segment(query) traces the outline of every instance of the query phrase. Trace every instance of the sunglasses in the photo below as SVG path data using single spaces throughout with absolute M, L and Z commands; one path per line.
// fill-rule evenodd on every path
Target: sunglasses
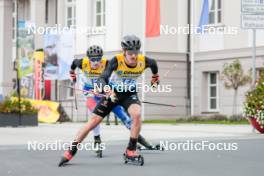
M 141 52 L 138 50 L 127 50 L 127 54 L 129 55 L 133 55 L 133 54 L 137 55 Z
M 89 61 L 94 62 L 100 62 L 101 61 L 101 57 L 94 57 L 89 59 L 91 60 Z

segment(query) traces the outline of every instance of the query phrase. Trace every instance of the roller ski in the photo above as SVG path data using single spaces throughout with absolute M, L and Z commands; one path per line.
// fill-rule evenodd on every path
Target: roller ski
M 100 158 L 102 158 L 102 150 L 98 149 L 99 150 L 95 150 L 97 151 L 95 152 L 97 157 Z
M 101 145 L 101 141 L 100 136 L 95 136 L 94 139 L 94 147 L 96 151 L 95 150 L 96 155 L 98 158 L 102 158 L 102 151 L 100 145 Z
M 164 148 L 162 147 L 158 144 L 154 146 L 154 145 L 147 146 L 137 145 L 137 149 L 140 151 L 145 150 L 153 150 L 160 151 L 164 151 Z
M 131 164 L 143 166 L 144 164 L 144 157 L 142 155 L 138 154 L 136 150 L 128 150 L 128 148 L 124 154 L 123 153 L 124 163 L 127 164 Z
M 62 156 L 60 163 L 59 161 L 58 167 L 60 167 L 64 166 L 73 158 L 77 151 L 77 145 L 78 145 L 75 141 L 72 145 L 72 147 L 67 151 L 65 151 L 63 157 Z

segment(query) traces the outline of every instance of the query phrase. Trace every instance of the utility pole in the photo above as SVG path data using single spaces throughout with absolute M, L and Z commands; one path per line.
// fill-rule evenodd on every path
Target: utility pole
M 16 62 L 15 60 L 16 64 L 16 68 L 17 76 L 16 74 L 17 84 L 17 92 L 18 96 L 19 108 L 19 124 L 17 125 L 21 125 L 21 99 L 20 84 L 19 66 L 18 50 L 18 37 L 19 27 L 18 12 L 18 0 L 15 1 L 16 17 Z

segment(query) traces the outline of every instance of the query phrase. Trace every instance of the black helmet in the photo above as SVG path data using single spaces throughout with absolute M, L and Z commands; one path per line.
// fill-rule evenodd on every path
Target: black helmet
M 102 57 L 103 55 L 103 50 L 100 46 L 96 45 L 93 45 L 89 47 L 86 54 L 87 54 L 88 57 Z
M 124 35 L 122 42 L 121 40 L 121 45 L 124 50 L 138 50 L 136 51 L 140 50 L 141 46 L 141 42 L 139 38 L 137 36 L 133 35 L 126 35 L 125 37 Z

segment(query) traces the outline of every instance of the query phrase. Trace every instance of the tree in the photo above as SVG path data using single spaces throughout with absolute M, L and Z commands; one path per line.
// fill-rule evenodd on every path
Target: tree
M 237 100 L 238 88 L 244 86 L 249 83 L 251 82 L 251 78 L 250 74 L 245 74 L 241 64 L 239 60 L 238 59 L 229 64 L 227 63 L 226 62 L 223 66 L 223 70 L 221 76 L 221 80 L 225 81 L 224 82 L 224 85 L 226 89 L 232 89 L 234 90 L 233 107 L 233 115 L 237 115 Z

